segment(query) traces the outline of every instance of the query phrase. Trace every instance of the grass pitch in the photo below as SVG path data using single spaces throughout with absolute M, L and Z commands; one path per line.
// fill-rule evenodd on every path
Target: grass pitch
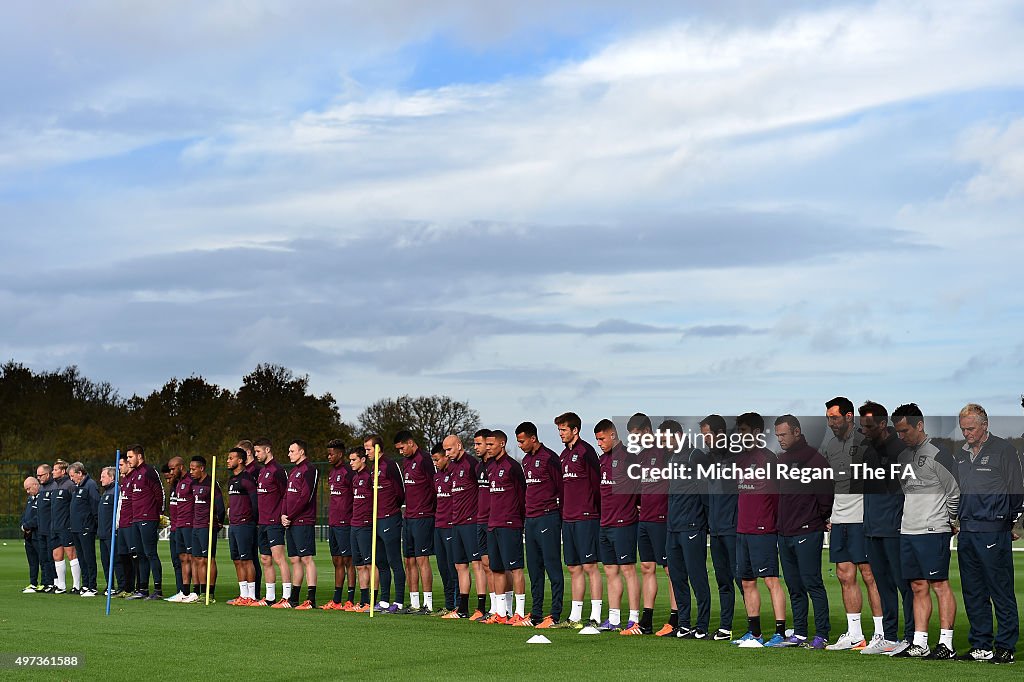
M 861 679 L 885 677 L 907 679 L 1022 679 L 1024 660 L 1010 666 L 897 659 L 853 653 L 782 649 L 737 649 L 723 642 L 669 640 L 653 637 L 622 637 L 615 633 L 584 637 L 567 630 L 544 631 L 552 645 L 526 645 L 527 638 L 541 631 L 427 617 L 377 616 L 339 612 L 277 610 L 229 607 L 223 602 L 238 595 L 233 567 L 224 551 L 219 559 L 218 603 L 209 606 L 114 600 L 110 617 L 104 615 L 104 598 L 86 599 L 69 595 L 19 594 L 28 580 L 22 542 L 9 540 L 0 550 L 0 654 L 85 655 L 83 668 L 58 670 L 0 670 L 2 679 L 206 679 L 210 680 L 363 678 L 368 679 L 560 678 L 612 680 L 675 679 Z M 838 581 L 824 564 L 832 617 L 832 641 L 846 629 Z M 318 545 L 319 601 L 329 600 L 333 592 L 333 573 L 326 543 Z M 967 621 L 959 597 L 955 641 L 959 653 L 966 650 Z M 1019 605 L 1024 606 L 1024 553 L 1015 552 L 1015 571 Z M 660 627 L 667 617 L 667 582 L 662 578 L 654 627 Z M 742 634 L 746 622 L 739 597 L 733 633 Z M 166 543 L 160 545 L 165 574 L 174 584 Z M 440 581 L 435 575 L 435 606 L 444 605 Z M 771 623 L 766 589 L 762 587 L 765 623 Z M 712 629 L 718 626 L 717 594 L 713 595 Z M 932 619 L 930 644 L 937 643 L 937 612 Z M 950 576 L 959 595 L 955 555 Z M 865 614 L 866 631 L 871 632 L 870 614 Z

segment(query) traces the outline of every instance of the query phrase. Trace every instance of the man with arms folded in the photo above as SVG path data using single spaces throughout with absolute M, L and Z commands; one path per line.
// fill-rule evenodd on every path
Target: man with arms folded
M 482 553 L 478 528 L 478 460 L 464 451 L 461 439 L 452 433 L 441 442 L 448 460 L 448 469 L 451 476 L 451 518 L 453 535 L 452 556 L 458 578 L 458 604 L 457 613 L 460 618 L 480 618 L 484 613 L 487 588 L 480 563 Z M 472 583 L 471 567 L 477 577 L 477 609 L 473 614 L 469 614 L 469 594 Z
M 782 449 L 777 461 L 780 469 L 777 531 L 780 557 L 784 576 L 790 594 L 794 623 L 794 635 L 786 639 L 787 645 L 798 645 L 811 649 L 824 649 L 827 644 L 830 628 L 828 600 L 821 573 L 824 529 L 833 507 L 833 489 L 828 461 L 805 441 L 799 421 L 792 415 L 782 415 L 775 420 L 775 435 Z M 808 595 L 814 608 L 816 636 L 808 642 Z M 782 475 L 783 466 L 791 475 Z M 803 483 L 801 476 L 810 479 Z
M 736 430 L 741 436 L 744 450 L 735 462 L 741 472 L 750 472 L 749 476 L 742 476 L 737 480 L 738 502 L 737 531 L 737 561 L 736 574 L 742 582 L 748 627 L 747 633 L 732 643 L 745 648 L 764 646 L 776 647 L 787 646 L 785 631 L 786 619 L 785 595 L 779 580 L 777 521 L 779 499 L 777 482 L 773 476 L 777 461 L 773 452 L 759 445 L 759 438 L 764 432 L 764 418 L 759 414 L 750 412 L 736 417 Z M 775 623 L 775 634 L 765 642 L 761 626 L 761 597 L 757 584 L 758 579 L 764 580 L 769 592 Z
M 863 598 L 857 579 L 858 571 L 865 585 L 874 619 L 873 644 L 884 638 L 882 623 L 881 603 L 867 556 L 867 545 L 863 522 L 863 478 L 854 477 L 854 465 L 863 464 L 865 451 L 864 436 L 854 427 L 854 405 L 847 397 L 838 396 L 826 402 L 826 417 L 829 430 L 822 444 L 821 453 L 828 461 L 835 475 L 835 502 L 831 518 L 826 528 L 830 533 L 829 561 L 836 565 L 836 574 L 840 581 L 848 628 L 827 650 L 860 650 L 868 645 L 863 633 L 861 618 Z
M 546 629 L 560 624 L 563 604 L 564 580 L 561 559 L 561 527 L 562 471 L 559 457 L 538 440 L 536 426 L 531 422 L 523 422 L 516 429 L 517 444 L 524 454 L 522 462 L 526 482 L 525 511 L 526 560 L 531 583 L 531 614 L 513 625 Z M 543 617 L 545 572 L 551 584 L 551 614 Z
M 913 476 L 900 477 L 905 494 L 900 540 L 902 578 L 910 581 L 914 596 L 914 618 L 915 628 L 912 644 L 894 657 L 923 658 L 934 660 L 954 660 L 953 630 L 956 608 L 956 601 L 948 580 L 951 540 L 959 503 L 960 490 L 956 478 L 956 464 L 949 451 L 933 442 L 925 431 L 923 414 L 917 404 L 911 403 L 897 407 L 892 416 L 893 426 L 906 447 L 899 456 L 899 463 L 913 472 Z M 932 609 L 930 591 L 934 591 L 939 603 L 940 641 L 932 651 L 928 644 L 928 626 Z
M 239 606 L 248 606 L 256 601 L 255 574 L 251 553 L 254 539 L 256 535 L 256 511 L 257 501 L 256 482 L 246 470 L 246 451 L 240 447 L 234 447 L 227 453 L 226 464 L 232 475 L 228 482 L 228 492 L 229 548 L 231 558 L 235 566 L 240 591 L 239 598 L 227 601 L 228 605 Z
M 629 468 L 636 458 L 628 452 L 619 438 L 614 423 L 606 418 L 595 424 L 595 439 L 602 453 L 599 459 L 600 475 L 600 510 L 599 552 L 608 584 L 609 616 L 598 626 L 601 631 L 622 631 L 621 604 L 624 581 L 626 586 L 629 622 L 635 627 L 639 619 L 640 597 L 640 582 L 636 572 L 639 481 L 629 476 Z
M 252 606 L 268 606 L 276 603 L 276 584 L 275 565 L 280 573 L 282 582 L 282 602 L 289 602 L 292 596 L 291 571 L 286 554 L 285 529 L 281 522 L 284 499 L 288 484 L 286 472 L 274 458 L 271 440 L 262 437 L 254 442 L 254 456 L 262 467 L 257 475 L 257 501 L 258 523 L 257 530 L 260 559 L 266 590 L 264 599 L 256 601 Z
M 351 482 L 353 473 L 349 466 L 344 442 L 339 439 L 333 439 L 328 443 L 327 456 L 331 469 L 328 475 L 329 494 L 328 511 L 328 534 L 330 552 L 334 569 L 335 589 L 332 600 L 325 603 L 322 610 L 350 610 L 354 607 L 355 591 L 355 569 L 352 563 L 351 526 L 353 495 Z M 348 579 L 348 600 L 344 596 L 344 589 L 346 578 Z
M 892 466 L 898 464 L 904 444 L 889 425 L 887 410 L 878 403 L 867 401 L 858 409 L 861 416 L 861 430 L 865 437 L 864 464 L 871 470 L 880 470 L 883 476 L 867 476 L 864 481 L 864 530 L 867 541 L 868 558 L 882 604 L 884 636 L 882 640 L 874 640 L 859 653 L 895 655 L 908 648 L 914 631 L 913 594 L 908 580 L 902 578 L 900 530 L 904 496 L 898 473 L 893 472 Z M 901 600 L 904 612 L 904 639 L 898 637 L 898 617 Z
M 89 476 L 81 462 L 73 462 L 67 472 L 75 486 L 70 508 L 71 529 L 81 570 L 81 597 L 94 597 L 98 594 L 97 585 L 96 535 L 98 506 L 100 496 L 95 481 Z
M 1015 646 L 1019 635 L 1019 620 L 1014 584 L 1014 574 L 1011 542 L 1020 538 L 1011 531 L 1024 510 L 1024 487 L 1020 457 L 1012 443 L 990 433 L 988 415 L 981 405 L 970 403 L 959 412 L 959 425 L 966 442 L 955 454 L 961 495 L 959 509 L 958 559 L 965 610 L 970 624 L 969 639 L 971 649 L 958 658 L 965 661 L 989 661 L 999 664 L 1014 663 Z M 998 633 L 993 634 L 993 609 L 998 623 Z
M 502 430 L 495 430 L 486 438 L 488 449 L 495 455 L 488 473 L 490 485 L 490 506 L 488 518 L 490 567 L 497 585 L 505 585 L 505 572 L 510 573 L 515 600 L 514 605 L 510 603 L 509 593 L 497 594 L 497 609 L 483 622 L 487 624 L 506 624 L 515 616 L 525 617 L 525 582 L 523 574 L 523 530 L 525 515 L 525 478 L 522 466 L 506 453 L 507 436 Z

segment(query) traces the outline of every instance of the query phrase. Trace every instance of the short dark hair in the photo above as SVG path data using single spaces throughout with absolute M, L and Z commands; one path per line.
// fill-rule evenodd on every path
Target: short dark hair
M 441 442 L 437 442 L 431 449 L 431 455 L 438 454 L 442 454 L 445 452 L 445 448 Z
M 924 416 L 917 403 L 909 403 L 900 406 L 892 413 L 892 420 L 893 424 L 904 419 L 909 426 L 915 427 L 924 421 Z
M 248 456 L 248 452 L 244 448 L 240 447 L 232 447 L 228 452 L 228 454 L 234 453 L 239 455 L 244 463 Z
M 639 430 L 653 430 L 651 419 L 646 414 L 637 412 L 627 421 L 627 431 L 631 432 Z
M 366 453 L 364 448 L 360 446 L 354 446 L 347 449 L 347 455 L 351 455 L 355 454 L 364 459 L 366 458 Z
M 272 443 L 270 439 L 265 437 L 263 437 L 255 440 L 253 444 L 254 446 L 267 447 L 269 448 L 272 447 Z
M 582 425 L 582 419 L 575 413 L 569 411 L 558 416 L 554 420 L 554 424 L 557 426 L 561 426 L 565 425 L 572 429 L 580 430 Z
M 520 424 L 516 427 L 516 435 L 523 434 L 529 437 L 536 437 L 538 433 L 536 425 L 532 422 L 527 421 Z
M 498 430 L 492 430 L 489 436 L 507 443 L 508 439 L 506 433 L 500 429 Z
M 383 451 L 383 439 L 379 435 L 375 434 L 371 434 L 363 437 L 363 443 L 369 442 L 375 446 L 379 446 Z
M 138 455 L 142 455 L 144 458 L 145 454 L 144 449 L 142 445 L 137 443 L 130 445 L 126 448 L 126 452 L 130 451 L 134 452 Z
M 207 461 L 204 456 L 198 455 L 194 455 L 190 461 L 196 463 L 205 468 L 207 465 Z
M 308 449 L 306 441 L 296 438 L 289 443 L 289 447 L 294 444 L 298 446 L 304 453 L 308 452 Z
M 740 415 L 736 418 L 735 423 L 737 427 L 744 425 L 748 427 L 752 431 L 759 431 L 764 432 L 765 425 L 763 417 L 759 414 L 755 412 L 748 412 Z
M 397 444 L 415 440 L 410 430 L 401 430 L 395 434 L 393 440 L 393 444 L 397 445 Z
M 161 473 L 163 474 L 167 474 L 171 472 L 171 471 L 169 464 L 163 464 L 161 468 Z
M 727 431 L 727 425 L 725 420 L 721 415 L 715 414 L 710 414 L 699 422 L 700 426 L 708 426 L 713 433 L 723 433 Z
M 842 415 L 851 414 L 854 412 L 854 406 L 851 400 L 842 396 L 838 396 L 825 403 L 826 409 L 830 409 L 834 407 L 838 407 Z
M 611 420 L 607 419 L 602 419 L 595 425 L 594 430 L 594 434 L 609 432 L 618 432 L 614 424 Z
M 679 421 L 672 419 L 666 419 L 658 427 L 658 431 L 682 434 L 683 432 L 683 427 Z
M 492 434 L 491 430 L 483 428 L 475 432 L 474 439 L 478 437 L 486 438 Z
M 802 430 L 799 420 L 793 414 L 785 414 L 776 418 L 773 425 L 778 426 L 784 424 L 788 425 L 792 430 L 800 429 Z
M 327 448 L 331 449 L 335 449 L 345 451 L 346 447 L 344 442 L 341 438 L 336 438 L 330 440 L 327 444 Z
M 885 407 L 876 402 L 870 401 L 865 401 L 865 403 L 859 407 L 859 413 L 861 417 L 871 414 L 876 420 L 888 422 L 888 413 Z

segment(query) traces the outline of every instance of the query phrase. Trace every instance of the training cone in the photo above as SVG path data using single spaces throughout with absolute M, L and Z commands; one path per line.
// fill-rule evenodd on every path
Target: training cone
M 578 634 L 581 635 L 599 635 L 601 631 L 596 628 L 591 626 L 587 626 L 580 630 Z
M 531 637 L 527 642 L 529 644 L 550 644 L 551 642 L 548 638 L 543 635 L 538 634 Z

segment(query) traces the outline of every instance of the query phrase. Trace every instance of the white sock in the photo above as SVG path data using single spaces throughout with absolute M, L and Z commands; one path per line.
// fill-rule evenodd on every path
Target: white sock
M 951 650 L 953 649 L 953 629 L 940 629 L 939 643 L 944 645 Z M 926 635 L 927 638 L 927 632 Z
M 913 645 L 928 648 L 928 632 L 915 631 L 913 637 Z
M 247 582 L 248 593 L 247 595 L 249 599 L 256 600 L 256 584 L 254 580 Z
M 496 613 L 501 616 L 505 616 L 507 612 L 506 601 L 506 597 L 505 593 L 501 593 L 496 595 Z
M 292 584 L 288 582 L 283 582 L 282 599 L 290 599 L 292 590 Z
M 81 574 L 81 570 L 78 558 L 74 559 L 70 560 L 70 566 L 73 579 L 73 587 L 79 589 L 82 587 Z
M 620 609 L 613 609 L 609 608 L 609 617 L 608 619 L 611 624 L 616 626 L 620 625 L 621 621 Z
M 497 595 L 494 591 L 489 593 L 490 601 L 490 606 L 489 613 L 497 613 Z
M 876 636 L 884 636 L 883 616 L 873 616 L 874 634 Z
M 245 581 L 241 581 L 238 583 L 239 587 L 239 595 L 241 599 L 247 596 L 247 584 Z
M 525 617 L 525 593 L 521 594 L 515 594 L 515 614 L 521 617 Z
M 854 641 L 858 642 L 862 640 L 863 636 L 861 620 L 861 613 L 847 613 L 846 615 L 848 623 L 847 632 Z
M 410 602 L 411 608 L 416 609 L 420 609 L 420 594 L 417 592 L 412 592 L 410 595 Z
M 571 609 L 569 617 L 569 620 L 576 622 L 580 621 L 582 617 L 583 601 L 571 601 Z
M 601 622 L 602 604 L 603 604 L 602 600 L 598 599 L 596 600 L 591 600 L 591 620 L 595 621 L 599 623 Z
M 514 596 L 512 591 L 506 591 L 504 596 L 506 600 L 505 603 L 507 612 L 501 614 L 511 618 L 513 614 L 514 604 L 513 598 Z
M 66 589 L 65 560 L 55 561 L 56 579 L 55 583 L 58 589 L 62 590 Z
M 276 601 L 276 582 L 274 583 L 266 583 L 265 601 L 270 602 Z
M 432 593 L 423 592 L 423 602 L 427 609 L 433 611 L 433 597 Z
M 640 610 L 629 610 L 629 616 L 628 620 L 634 623 L 638 623 L 640 618 Z

